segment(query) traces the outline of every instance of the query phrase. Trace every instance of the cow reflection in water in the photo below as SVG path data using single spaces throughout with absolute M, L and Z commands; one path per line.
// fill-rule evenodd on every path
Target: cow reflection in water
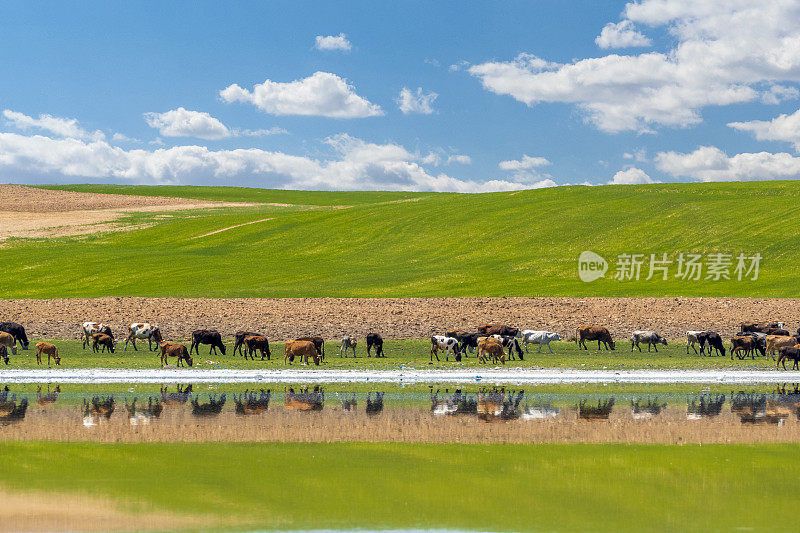
M 479 419 L 488 422 L 514 420 L 520 418 L 520 412 L 519 405 L 524 395 L 523 389 L 517 392 L 512 391 L 506 392 L 504 388 L 494 388 L 490 391 L 482 389 L 478 392 L 477 411 Z
M 698 420 L 702 418 L 712 418 L 721 414 L 722 408 L 726 399 L 726 394 L 704 394 L 695 399 L 687 399 L 687 413 L 686 418 L 690 420 Z
M 477 414 L 477 401 L 476 396 L 463 393 L 461 389 L 456 389 L 454 393 L 450 394 L 448 389 L 445 390 L 444 395 L 440 397 L 440 389 L 437 389 L 435 394 L 431 386 L 431 413 L 437 416 L 444 415 L 473 415 Z
M 642 403 L 641 399 L 631 400 L 631 411 L 633 419 L 650 419 L 660 414 L 662 410 L 666 408 L 667 404 L 665 403 L 662 404 L 658 402 L 657 398 L 653 399 L 648 398 L 647 403 Z
M 152 419 L 158 419 L 163 411 L 163 406 L 159 398 L 148 397 L 148 401 L 147 405 L 137 405 L 137 399 L 135 396 L 131 404 L 125 403 L 126 408 L 130 425 L 148 425 Z
M 787 389 L 786 384 L 781 385 L 783 386 L 778 386 L 772 398 L 776 404 L 784 406 L 800 420 L 800 384 L 793 384 L 791 389 Z
M 105 396 L 95 396 L 88 402 L 84 398 L 83 403 L 84 408 L 83 425 L 87 427 L 91 427 L 99 424 L 104 420 L 108 420 L 115 410 L 115 399 L 113 395 Z
M 196 395 L 191 401 L 193 415 L 199 417 L 218 416 L 226 402 L 226 395 L 224 394 L 219 395 L 213 394 L 208 394 L 208 403 L 200 403 L 199 401 L 200 395 Z
M 615 400 L 613 397 L 607 400 L 598 400 L 597 407 L 591 405 L 587 405 L 588 400 L 586 399 L 581 400 L 578 405 L 578 417 L 581 419 L 593 421 L 594 420 L 608 420 L 610 415 L 613 410 Z
M 259 393 L 247 390 L 238 396 L 234 394 L 233 398 L 235 405 L 235 413 L 238 415 L 253 415 L 260 414 L 268 410 L 269 404 L 271 397 L 271 390 L 264 391 L 262 388 Z
M 16 394 L 9 396 L 9 388 L 6 386 L 3 391 L 0 391 L 0 425 L 6 425 L 20 421 L 25 417 L 28 405 L 28 398 L 22 398 L 18 403 Z
M 539 404 L 529 405 L 526 403 L 521 415 L 523 420 L 532 420 L 553 418 L 559 415 L 560 409 L 558 408 L 551 407 L 551 401 L 549 398 L 545 404 L 540 396 L 537 403 Z
M 168 406 L 180 406 L 186 404 L 192 392 L 193 387 L 190 383 L 188 386 L 176 385 L 176 392 L 170 393 L 166 386 L 161 387 L 161 404 Z
M 365 411 L 368 416 L 373 416 L 382 413 L 384 406 L 384 401 L 383 401 L 385 393 L 383 392 L 375 392 L 375 398 L 373 401 L 371 391 L 367 396 L 366 403 L 366 407 Z
M 293 388 L 288 388 L 285 392 L 285 408 L 288 410 L 308 412 L 309 411 L 319 411 L 323 409 L 324 403 L 324 393 L 318 385 L 314 387 L 313 391 L 309 392 L 308 386 L 295 392 Z
M 343 412 L 355 412 L 357 405 L 357 400 L 355 392 L 349 395 L 349 397 L 347 393 L 337 393 L 337 397 L 339 398 L 341 406 Z
M 45 394 L 42 393 L 42 387 L 40 386 L 37 387 L 37 405 L 41 408 L 45 408 L 51 405 L 55 404 L 61 391 L 60 390 L 60 386 L 56 386 L 52 393 L 50 392 L 50 388 L 48 384 L 48 392 Z

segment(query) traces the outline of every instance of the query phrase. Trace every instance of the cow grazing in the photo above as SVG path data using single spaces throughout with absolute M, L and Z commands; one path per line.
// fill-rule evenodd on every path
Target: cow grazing
M 245 337 L 250 336 L 254 336 L 267 337 L 257 332 L 244 331 L 240 330 L 234 334 L 234 343 L 233 354 L 243 355 L 242 350 L 244 346 L 244 341 Z
M 792 370 L 798 369 L 798 365 L 800 364 L 800 348 L 796 347 L 781 347 L 779 350 L 779 355 L 776 366 L 776 371 L 782 363 L 785 371 L 786 369 L 785 363 L 788 358 L 794 361 Z
M 19 342 L 23 350 L 28 350 L 29 346 L 29 342 L 24 328 L 21 324 L 14 322 L 0 322 L 0 332 L 4 332 L 10 334 L 15 340 Z
M 177 343 L 167 342 L 161 342 L 159 346 L 161 350 L 161 368 L 168 364 L 169 357 L 176 357 L 177 361 L 176 366 L 181 367 L 184 361 L 189 367 L 193 367 L 193 360 L 185 345 Z
M 753 358 L 756 350 L 761 351 L 762 355 L 765 355 L 765 349 L 759 345 L 755 337 L 748 335 L 741 336 L 736 336 L 731 339 L 732 346 L 731 355 L 731 360 L 735 354 L 740 360 L 749 355 Z M 744 355 L 739 355 L 740 352 L 744 352 Z
M 91 336 L 92 344 L 92 350 L 96 353 L 100 351 L 105 352 L 107 349 L 110 353 L 114 353 L 115 349 L 115 343 L 114 338 L 110 336 L 103 333 L 95 333 Z
M 136 339 L 147 339 L 149 348 L 152 351 L 158 348 L 163 341 L 163 338 L 159 327 L 148 323 L 131 323 L 128 328 L 128 335 L 126 339 L 124 350 L 127 350 L 128 343 L 131 342 L 135 351 L 137 350 L 136 343 L 135 344 Z M 152 346 L 155 341 L 155 348 Z
M 248 355 L 254 360 L 254 354 L 257 349 L 261 352 L 261 360 L 270 359 L 271 353 L 269 347 L 269 343 L 267 338 L 259 335 L 249 335 L 244 337 L 243 342 L 246 348 L 246 351 L 244 357 L 246 360 Z
M 798 344 L 798 339 L 792 336 L 776 335 L 768 335 L 766 338 L 766 350 L 774 357 L 776 351 L 782 347 L 792 347 Z
M 5 345 L 1 344 L 0 345 L 0 359 L 7 365 L 9 364 L 10 360 L 9 356 L 8 355 L 8 349 Z
M 716 351 L 717 355 L 725 356 L 726 352 L 722 338 L 718 333 L 710 331 L 706 331 L 700 339 L 701 349 L 700 353 L 703 354 L 707 343 L 708 347 L 707 352 L 710 357 L 711 355 L 712 349 Z
M 615 350 L 615 344 L 609 331 L 607 328 L 600 326 L 582 326 L 576 329 L 576 341 L 580 350 L 581 346 L 588 351 L 588 347 L 586 345 L 586 341 L 598 341 L 598 351 L 601 347 L 601 343 L 605 346 L 606 350 Z
M 523 330 L 521 334 L 522 336 L 522 342 L 524 342 L 526 354 L 528 351 L 528 344 L 538 344 L 539 348 L 537 353 L 541 353 L 541 349 L 542 345 L 546 345 L 550 353 L 554 353 L 550 345 L 551 342 L 556 341 L 560 341 L 561 339 L 558 333 L 538 330 Z
M 630 338 L 631 344 L 631 351 L 633 351 L 635 346 L 640 352 L 642 351 L 640 344 L 648 344 L 648 353 L 650 350 L 651 346 L 654 347 L 656 352 L 658 352 L 657 345 L 660 344 L 667 345 L 667 341 L 665 339 L 655 332 L 650 330 L 638 330 L 633 332 Z
M 346 336 L 342 338 L 340 346 L 340 357 L 347 357 L 347 351 L 351 349 L 354 359 L 356 356 L 357 339 L 350 336 Z
M 508 350 L 508 356 L 509 360 L 514 360 L 513 353 L 515 350 L 519 359 L 519 360 L 523 360 L 523 353 L 519 344 L 516 337 L 510 336 L 496 335 L 490 336 L 498 340 L 504 348 Z
M 483 336 L 499 335 L 519 337 L 520 331 L 518 328 L 501 324 L 484 324 L 477 327 L 477 331 Z
M 0 332 L 0 346 L 3 346 L 11 350 L 12 355 L 17 355 L 17 351 L 16 344 L 14 337 L 10 334 L 6 332 Z
M 322 361 L 325 361 L 324 341 L 323 337 L 315 336 L 307 336 L 303 337 L 300 337 L 294 340 L 309 341 L 313 343 L 319 356 L 320 356 Z
M 375 357 L 385 357 L 383 346 L 384 342 L 382 336 L 377 333 L 371 332 L 367 334 L 366 338 L 367 356 L 371 358 L 371 351 L 374 346 L 375 349 Z
M 477 355 L 479 363 L 487 363 L 490 356 L 495 365 L 498 361 L 505 365 L 505 350 L 498 340 L 494 337 L 480 337 L 478 341 L 478 351 Z
M 439 360 L 438 354 L 439 350 L 445 352 L 446 361 L 449 361 L 449 356 L 453 355 L 455 361 L 461 361 L 461 356 L 458 339 L 438 335 L 431 337 L 430 363 L 431 365 L 435 356 L 438 363 Z
M 303 364 L 308 365 L 309 357 L 313 358 L 315 365 L 319 366 L 320 362 L 320 355 L 312 341 L 306 340 L 288 340 L 285 344 L 285 355 L 284 364 L 293 362 L 294 358 L 297 357 L 304 361 Z
M 51 358 L 54 359 L 57 365 L 60 365 L 61 358 L 58 354 L 58 348 L 54 345 L 50 343 L 44 342 L 38 342 L 36 345 L 37 351 L 36 356 L 37 360 L 37 364 L 42 364 L 41 357 L 42 354 L 47 354 L 48 358 L 48 366 L 50 366 Z
M 202 344 L 210 345 L 209 354 L 217 355 L 217 349 L 218 347 L 224 356 L 226 352 L 226 348 L 222 341 L 221 334 L 216 330 L 199 329 L 192 332 L 192 339 L 189 353 L 191 354 L 193 350 L 199 355 L 199 345 Z
M 83 349 L 86 349 L 92 342 L 92 337 L 94 334 L 101 333 L 113 338 L 113 334 L 109 325 L 97 322 L 85 322 L 82 324 L 83 342 Z

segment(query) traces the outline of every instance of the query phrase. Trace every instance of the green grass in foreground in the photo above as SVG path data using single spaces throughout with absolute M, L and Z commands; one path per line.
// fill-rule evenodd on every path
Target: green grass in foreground
M 372 443 L 299 444 L 283 443 L 123 444 L 16 442 L 0 444 L 0 486 L 9 490 L 78 493 L 112 499 L 138 510 L 156 510 L 243 522 L 248 529 L 429 528 L 523 531 L 795 531 L 796 527 L 794 483 L 800 474 L 799 445 L 795 444 L 682 446 L 656 445 L 451 445 Z
M 676 341 L 656 352 L 630 352 L 630 343 L 618 342 L 616 351 L 596 350 L 596 343 L 589 343 L 590 351 L 579 351 L 575 342 L 563 342 L 551 343 L 555 354 L 549 354 L 546 349 L 540 354 L 536 354 L 537 347 L 531 346 L 531 352 L 522 360 L 507 361 L 505 366 L 511 368 L 570 368 L 591 370 L 604 369 L 614 370 L 647 369 L 718 369 L 733 368 L 742 370 L 775 369 L 775 363 L 771 356 L 740 360 L 727 357 L 708 357 L 685 353 L 685 343 Z M 272 369 L 280 368 L 386 370 L 415 369 L 495 368 L 495 364 L 479 364 L 474 353 L 456 363 L 452 358 L 447 362 L 443 353 L 439 353 L 440 362 L 430 363 L 430 339 L 385 340 L 386 358 L 367 358 L 363 342 L 358 345 L 357 358 L 339 356 L 336 341 L 326 343 L 326 360 L 318 368 L 311 364 L 306 368 L 296 361 L 291 367 L 284 364 L 284 346 L 282 342 L 270 342 L 272 356 L 270 361 L 251 361 L 232 354 L 232 339 L 224 339 L 228 350 L 226 355 L 209 355 L 208 346 L 201 346 L 199 355 L 193 354 L 195 368 Z M 82 343 L 76 340 L 44 339 L 58 346 L 63 368 L 160 368 L 160 351 L 149 352 L 145 343 L 138 342 L 139 352 L 130 347 L 123 352 L 124 342 L 119 343 L 115 354 L 94 354 L 90 348 L 82 349 Z M 30 351 L 18 350 L 18 355 L 12 356 L 10 366 L 1 368 L 37 368 L 34 345 L 39 339 L 31 339 Z M 43 368 L 48 363 L 44 357 Z
M 800 222 L 800 193 L 795 182 L 761 182 L 582 187 L 575 186 L 517 192 L 469 195 L 368 192 L 310 192 L 204 187 L 64 186 L 60 189 L 296 204 L 292 207 L 227 208 L 175 214 L 170 218 L 155 218 L 155 214 L 137 214 L 128 221 L 156 224 L 144 229 L 74 238 L 5 241 L 0 269 L 0 294 L 8 298 L 126 296 L 245 297 L 571 296 L 717 296 L 800 297 L 797 227 Z M 648 275 L 646 264 L 640 281 L 614 281 L 613 266 L 619 253 L 668 254 L 675 260 L 678 252 L 763 255 L 758 281 L 716 280 L 643 279 Z M 607 278 L 585 284 L 577 277 L 577 258 L 583 250 L 593 250 L 612 262 Z M 267 218 L 272 219 L 197 238 L 212 231 Z

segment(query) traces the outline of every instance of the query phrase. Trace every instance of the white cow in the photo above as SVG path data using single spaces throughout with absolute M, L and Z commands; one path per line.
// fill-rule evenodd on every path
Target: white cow
M 546 345 L 551 353 L 554 353 L 549 343 L 555 341 L 560 341 L 561 339 L 558 333 L 554 332 L 533 330 L 524 330 L 522 333 L 522 337 L 526 353 L 528 352 L 528 344 L 539 344 L 539 349 L 537 353 L 541 353 L 541 346 Z
M 159 327 L 148 323 L 131 323 L 128 328 L 129 332 L 125 344 L 125 350 L 127 350 L 128 341 L 132 343 L 134 350 L 137 350 L 135 342 L 136 339 L 147 339 L 150 350 L 153 351 L 153 341 L 155 341 L 157 349 L 163 340 Z
M 651 330 L 638 330 L 633 332 L 630 338 L 631 344 L 631 351 L 633 351 L 635 346 L 641 352 L 640 344 L 648 344 L 648 352 L 650 352 L 651 346 L 658 352 L 657 345 L 660 344 L 667 345 L 667 341 L 657 333 Z
M 459 348 L 459 343 L 457 339 L 444 336 L 437 335 L 431 337 L 432 348 L 430 353 L 431 364 L 435 355 L 437 361 L 439 361 L 438 353 L 440 350 L 445 352 L 446 357 L 446 361 L 449 361 L 449 355 L 453 355 L 456 361 L 461 361 L 461 354 Z
M 691 330 L 686 332 L 687 336 L 687 340 L 686 353 L 688 354 L 689 347 L 691 346 L 695 353 L 698 353 L 696 347 L 695 349 L 695 344 L 701 344 L 701 354 L 704 348 L 704 344 L 701 340 L 701 337 L 705 335 L 705 331 L 693 331 Z
M 113 338 L 114 338 L 109 325 L 98 322 L 84 322 L 82 325 L 82 330 L 84 338 L 83 343 L 83 348 L 86 349 L 92 341 L 92 335 L 96 333 L 103 333 Z
M 357 339 L 353 337 L 349 336 L 342 337 L 340 348 L 340 358 L 342 355 L 347 358 L 347 353 L 348 349 L 352 349 L 353 356 L 355 359 L 356 355 Z

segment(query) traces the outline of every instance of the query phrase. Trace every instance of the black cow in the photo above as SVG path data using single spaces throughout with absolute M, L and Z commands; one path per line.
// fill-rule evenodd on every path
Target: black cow
M 784 371 L 786 368 L 785 364 L 787 359 L 790 359 L 794 361 L 793 369 L 798 369 L 798 365 L 800 364 L 800 349 L 793 347 L 783 347 L 779 349 L 779 357 L 776 366 L 776 370 L 778 369 L 779 365 L 783 364 Z
M 710 357 L 713 348 L 717 353 L 719 355 L 725 356 L 726 351 L 724 346 L 722 337 L 718 333 L 709 331 L 710 332 L 704 332 L 698 336 L 698 341 L 700 342 L 701 350 L 701 354 L 704 352 L 706 343 L 708 346 L 708 354 Z
M 215 330 L 203 330 L 202 329 L 193 331 L 192 336 L 192 341 L 189 353 L 191 354 L 194 349 L 199 356 L 199 344 L 206 344 L 211 345 L 209 352 L 209 356 L 213 352 L 216 356 L 216 348 L 220 349 L 223 355 L 225 355 L 226 351 L 225 347 L 221 339 L 221 334 Z
M 472 353 L 477 349 L 478 345 L 478 339 L 481 335 L 478 333 L 462 333 L 457 334 L 454 338 L 458 340 L 460 344 L 459 349 L 465 356 L 468 350 L 470 354 Z
M 16 341 L 20 342 L 23 350 L 29 349 L 29 343 L 24 327 L 20 324 L 13 322 L 0 322 L 0 331 L 6 332 L 12 335 Z
M 369 358 L 371 355 L 371 348 L 374 346 L 376 350 L 375 357 L 385 357 L 383 350 L 383 340 L 380 334 L 370 332 L 366 337 L 367 353 Z
M 244 331 L 236 331 L 234 338 L 235 342 L 233 350 L 233 354 L 243 355 L 242 351 L 244 343 L 244 338 L 247 336 L 260 336 L 266 338 L 266 336 L 260 333 Z M 266 353 L 268 357 L 272 355 L 267 342 L 267 351 Z
M 523 353 L 519 344 L 516 338 L 517 337 L 505 335 L 493 335 L 493 337 L 500 341 L 503 347 L 508 350 L 509 360 L 513 360 L 513 351 L 516 351 L 519 360 L 523 360 Z

